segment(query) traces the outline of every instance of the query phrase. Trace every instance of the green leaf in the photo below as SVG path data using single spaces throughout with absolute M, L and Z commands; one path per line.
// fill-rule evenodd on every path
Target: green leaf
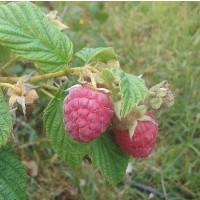
M 107 68 L 106 68 L 102 70 L 102 75 L 104 79 L 108 82 L 110 82 L 114 81 L 115 77 L 114 73 L 112 72 L 113 71 Z
M 101 136 L 101 137 L 91 144 L 91 150 L 89 155 L 91 159 L 93 164 L 100 168 L 103 174 L 107 177 L 108 181 L 114 185 L 121 181 L 124 175 L 128 164 L 129 158 L 126 154 L 121 151 L 119 147 L 114 141 L 113 137 L 110 133 L 106 133 Z
M 6 144 L 8 140 L 9 136 L 12 131 L 13 126 L 12 125 L 12 117 L 11 117 L 7 103 L 5 101 L 4 96 L 0 88 L 0 128 L 1 126 L 0 131 L 0 147 Z
M 148 94 L 148 90 L 145 84 L 144 80 L 137 76 L 131 74 L 127 74 L 125 73 L 123 77 L 122 76 L 120 84 L 120 88 L 122 95 L 122 99 L 123 103 L 122 106 L 122 110 L 121 115 L 124 117 L 135 107 L 139 104 L 140 101 L 144 100 L 145 96 Z
M 7 63 L 5 62 L 9 61 L 10 54 L 11 54 L 10 50 L 5 47 L 1 45 L 0 46 L 0 63 Z
M 100 47 L 98 48 L 84 48 L 81 50 L 77 52 L 76 52 L 75 56 L 76 56 L 82 59 L 86 63 L 90 63 L 96 61 L 106 62 L 110 60 L 115 60 L 117 59 L 117 55 L 115 53 L 113 48 L 111 47 Z
M 25 200 L 26 198 L 26 173 L 24 168 L 22 164 L 16 157 L 12 149 L 10 148 L 4 148 L 0 149 L 0 199 L 3 200 Z
M 63 109 L 63 105 L 64 97 L 68 94 L 62 90 L 64 89 L 61 89 L 56 96 L 49 104 L 47 108 L 45 109 L 44 118 L 44 122 L 46 129 L 46 133 L 49 140 L 55 152 L 65 161 L 72 167 L 75 168 L 77 165 L 87 153 L 88 149 L 88 145 L 81 143 L 75 141 L 70 138 L 68 134 L 64 129 L 64 125 L 63 118 L 64 120 Z
M 122 107 L 121 116 L 124 117 L 145 98 L 148 93 L 148 90 L 143 79 L 137 76 L 123 72 L 122 70 L 113 70 L 113 72 L 116 76 L 120 77 L 120 88 L 122 99 Z
M 73 52 L 72 48 L 72 44 L 68 37 L 66 36 L 50 23 L 47 18 L 33 3 L 29 2 L 22 2 L 18 3 L 9 3 L 6 5 L 0 5 L 0 44 L 1 44 L 11 49 L 12 51 L 21 56 L 32 61 L 40 67 L 44 71 L 50 72 L 54 72 L 59 70 L 65 68 L 67 64 L 71 58 Z

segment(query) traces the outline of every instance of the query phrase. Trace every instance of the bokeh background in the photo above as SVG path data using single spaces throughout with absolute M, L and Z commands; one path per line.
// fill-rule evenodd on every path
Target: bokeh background
M 164 80 L 168 80 L 176 95 L 175 105 L 170 110 L 164 110 L 156 116 L 159 124 L 159 133 L 155 151 L 148 159 L 131 159 L 129 163 L 132 167 L 129 173 L 125 176 L 125 180 L 129 180 L 132 185 L 125 181 L 114 187 L 110 186 L 98 170 L 83 161 L 75 171 L 68 167 L 67 163 L 63 163 L 53 151 L 47 140 L 42 124 L 42 112 L 50 99 L 42 97 L 40 103 L 29 118 L 24 119 L 23 115 L 19 115 L 16 121 L 14 132 L 17 153 L 28 169 L 28 199 L 33 200 L 132 200 L 160 199 L 179 200 L 187 199 L 196 200 L 200 199 L 200 88 L 200 2 L 194 2 L 35 2 L 46 14 L 51 10 L 57 10 L 66 25 L 71 27 L 64 32 L 71 38 L 74 45 L 74 53 L 84 47 L 99 47 L 112 46 L 120 58 L 121 68 L 128 72 L 138 75 L 142 74 L 149 87 Z M 4 75 L 11 74 L 17 76 L 33 71 L 32 64 L 25 61 L 20 61 L 7 70 Z M 9 52 L 1 47 L 0 64 L 5 63 L 9 58 Z M 78 61 L 74 57 L 72 65 L 79 66 Z M 140 183 L 140 190 L 134 186 Z M 147 186 L 151 187 L 149 192 L 146 192 Z

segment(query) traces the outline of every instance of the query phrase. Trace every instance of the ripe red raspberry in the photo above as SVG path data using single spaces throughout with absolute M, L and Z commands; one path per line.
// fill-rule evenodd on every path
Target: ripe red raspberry
M 114 131 L 116 142 L 124 152 L 125 152 L 129 155 L 136 158 L 141 158 L 146 157 L 151 154 L 154 149 L 157 134 L 158 130 L 158 125 L 155 123 L 151 121 L 139 121 L 137 125 L 133 136 L 131 140 L 129 135 L 128 130 L 116 130 Z M 151 113 L 147 113 L 147 116 L 152 117 L 150 118 L 154 119 L 154 117 Z
M 65 129 L 73 139 L 85 143 L 94 140 L 102 134 L 106 129 L 110 122 L 113 112 L 113 107 L 111 101 L 107 95 L 96 91 L 96 90 L 83 87 L 79 86 L 80 87 L 75 87 L 70 89 L 68 94 L 64 100 L 64 119 Z

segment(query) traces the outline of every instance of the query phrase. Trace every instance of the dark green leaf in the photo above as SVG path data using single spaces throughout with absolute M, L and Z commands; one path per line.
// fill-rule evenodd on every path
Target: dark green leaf
M 12 117 L 11 117 L 7 103 L 5 101 L 4 96 L 0 88 L 0 147 L 6 144 L 10 135 L 10 134 L 12 131 L 13 126 L 12 125 Z
M 113 184 L 117 184 L 122 179 L 125 174 L 126 169 L 128 164 L 129 158 L 126 154 L 121 151 L 119 147 L 114 141 L 114 139 L 111 133 L 105 133 L 98 139 L 95 142 L 91 143 L 90 157 L 92 161 L 92 162 L 95 166 L 99 167 L 102 172 L 107 178 L 109 182 Z
M 26 200 L 26 173 L 24 168 L 22 164 L 16 157 L 12 149 L 10 148 L 1 148 L 0 151 L 0 199 L 3 200 Z

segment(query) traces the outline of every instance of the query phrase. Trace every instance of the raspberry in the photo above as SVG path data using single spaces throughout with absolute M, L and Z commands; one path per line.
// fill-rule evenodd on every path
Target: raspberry
M 75 87 L 70 89 L 68 94 L 64 100 L 64 118 L 65 130 L 68 132 L 72 139 L 85 143 L 94 140 L 100 136 L 106 129 L 110 122 L 113 112 L 113 107 L 111 101 L 107 95 L 96 91 L 96 90 L 79 86 L 80 87 Z
M 158 130 L 158 125 L 155 123 L 151 121 L 139 121 L 137 125 L 133 136 L 131 140 L 128 130 L 116 130 L 114 131 L 116 143 L 120 146 L 121 149 L 129 155 L 136 158 L 141 158 L 146 157 L 151 154 L 154 149 L 157 134 Z M 153 119 L 154 119 L 154 116 L 150 113 L 145 114 Z

